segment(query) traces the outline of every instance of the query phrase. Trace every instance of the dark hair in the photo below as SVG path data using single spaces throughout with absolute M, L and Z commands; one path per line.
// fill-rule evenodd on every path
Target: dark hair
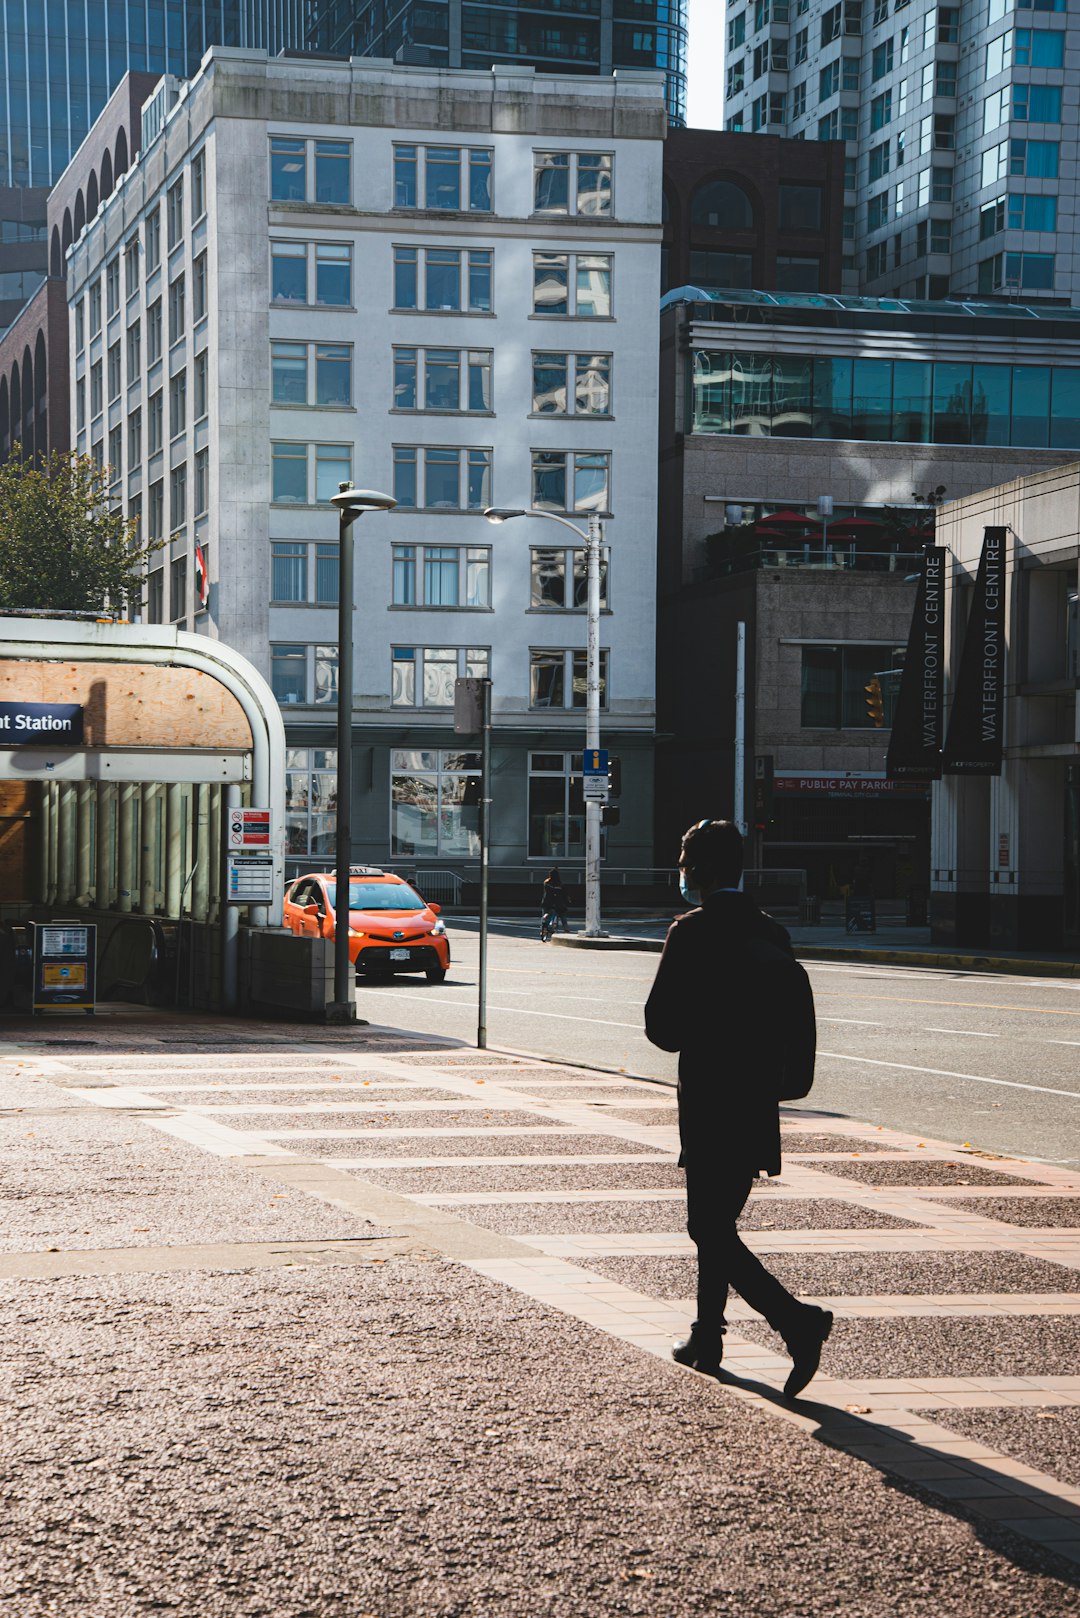
M 558 867 L 553 867 L 545 879 L 545 885 L 552 884 L 562 886 L 561 876 Z
M 742 835 L 732 821 L 707 819 L 698 822 L 687 830 L 682 839 L 679 865 L 692 879 L 693 885 L 704 892 L 717 888 L 736 887 L 742 874 L 744 853 Z

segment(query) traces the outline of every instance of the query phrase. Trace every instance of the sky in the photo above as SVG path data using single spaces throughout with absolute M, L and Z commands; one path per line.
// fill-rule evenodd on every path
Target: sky
M 721 128 L 723 119 L 723 40 L 725 7 L 722 0 L 689 0 L 689 23 L 688 125 L 692 127 Z

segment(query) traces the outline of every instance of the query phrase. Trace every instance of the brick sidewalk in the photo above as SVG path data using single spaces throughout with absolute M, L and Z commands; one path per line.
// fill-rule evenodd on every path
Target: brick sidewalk
M 783 1178 L 758 1184 L 744 1219 L 748 1242 L 799 1292 L 834 1309 L 837 1324 L 807 1398 L 790 1408 L 777 1397 L 789 1365 L 772 1333 L 736 1297 L 725 1347 L 725 1395 L 756 1404 L 892 1475 L 918 1482 L 943 1502 L 1002 1525 L 1080 1565 L 1080 1176 L 1057 1168 L 1000 1159 L 799 1108 L 785 1112 Z M 560 1064 L 456 1050 L 403 1051 L 373 1029 L 369 1043 L 308 1044 L 256 1054 L 191 1051 L 148 1056 L 54 1050 L 21 1058 L 16 1072 L 61 1086 L 68 1105 L 139 1114 L 160 1133 L 280 1184 L 282 1199 L 303 1192 L 401 1233 L 518 1292 L 662 1359 L 692 1313 L 693 1250 L 685 1234 L 672 1093 L 660 1085 L 587 1074 Z M 84 1272 L 86 1264 L 67 1235 L 54 1232 L 49 1252 L 0 1262 L 0 1274 L 52 1276 Z

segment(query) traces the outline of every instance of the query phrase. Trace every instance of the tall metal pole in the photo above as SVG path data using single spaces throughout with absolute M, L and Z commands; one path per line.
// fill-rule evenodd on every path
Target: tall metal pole
M 481 1050 L 487 1047 L 486 1007 L 487 1003 L 488 911 L 491 789 L 490 776 L 491 746 L 492 687 L 490 677 L 480 680 L 482 691 L 481 762 L 481 810 L 480 823 L 481 845 L 479 947 L 478 1017 L 477 1045 Z
M 351 522 L 359 514 L 340 509 L 339 519 L 338 686 L 337 717 L 336 867 L 334 974 L 334 1000 L 327 1010 L 328 1017 L 335 1022 L 355 1021 L 355 988 L 349 953 L 351 830 L 351 733 L 352 720 L 354 573 Z
M 587 675 L 586 752 L 600 747 L 600 567 L 602 540 L 602 522 L 596 514 L 589 513 L 586 547 L 587 612 Z M 585 937 L 601 937 L 600 853 L 601 835 L 601 805 L 593 799 L 586 799 L 585 902 L 586 919 Z
M 741 834 L 746 834 L 745 807 L 745 719 L 746 697 L 746 623 L 740 620 L 737 627 L 735 713 L 733 820 Z

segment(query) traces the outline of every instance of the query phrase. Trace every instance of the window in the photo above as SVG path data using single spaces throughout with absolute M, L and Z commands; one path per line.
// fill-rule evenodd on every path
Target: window
M 149 573 L 147 583 L 147 622 L 159 624 L 163 622 L 164 596 L 164 569 L 159 567 Z
M 130 471 L 136 469 L 141 461 L 142 457 L 142 410 L 137 408 L 128 414 L 128 463 Z
M 139 320 L 135 320 L 127 329 L 127 381 L 129 386 L 135 383 L 139 378 L 141 370 L 141 329 Z
M 193 321 L 197 323 L 207 316 L 207 256 L 204 252 L 195 259 L 192 268 L 192 289 Z
M 980 240 L 988 240 L 1005 228 L 1005 198 L 1000 198 L 981 207 L 979 216 L 980 232 Z
M 530 605 L 532 610 L 587 610 L 587 553 L 583 547 L 536 547 L 531 550 L 531 584 Z M 600 602 L 602 611 L 608 607 L 609 550 L 604 546 L 600 564 Z
M 124 250 L 125 288 L 125 297 L 130 298 L 139 288 L 139 245 L 138 236 L 133 236 L 127 243 Z
M 485 648 L 394 646 L 391 650 L 391 706 L 454 708 L 454 682 L 458 677 L 487 678 L 489 668 L 489 651 Z
M 1012 116 L 1015 120 L 1048 123 L 1061 122 L 1061 87 L 1045 85 L 1013 84 L 1012 89 Z
M 276 504 L 311 504 L 328 502 L 343 481 L 351 481 L 351 446 L 346 444 L 312 444 L 293 442 L 275 442 L 271 449 L 271 499 Z
M 173 622 L 186 619 L 188 606 L 187 597 L 187 556 L 172 559 L 170 566 L 170 615 Z
M 819 71 L 819 102 L 824 103 L 839 92 L 840 80 L 840 65 L 838 58 Z
M 479 830 L 480 804 L 480 757 L 478 753 L 434 749 L 422 751 L 393 751 L 391 762 L 391 853 L 397 857 L 475 857 L 480 853 Z
M 81 297 L 75 305 L 75 344 L 76 352 L 81 352 L 85 346 L 85 302 Z
M 951 168 L 933 167 L 931 171 L 931 181 L 930 200 L 937 202 L 953 202 L 953 172 Z
M 871 232 L 881 228 L 889 220 L 889 191 L 885 190 L 869 199 L 867 214 L 867 229 Z
M 148 524 L 149 538 L 157 540 L 163 539 L 164 534 L 164 481 L 159 479 L 150 485 L 148 503 Z
M 108 443 L 108 464 L 111 471 L 110 483 L 118 483 L 122 475 L 122 449 L 123 427 L 119 423 L 110 429 Z
M 869 164 L 868 177 L 871 184 L 881 179 L 889 172 L 890 154 L 890 143 L 886 141 L 872 148 L 869 155 Z
M 196 422 L 208 414 L 208 364 L 207 351 L 204 349 L 195 355 L 194 368 L 194 399 L 193 417 Z
M 769 71 L 769 41 L 767 40 L 754 48 L 753 59 L 752 81 L 765 74 Z
M 860 85 L 860 60 L 858 56 L 844 55 L 842 59 L 842 90 L 850 92 L 858 92 Z
M 582 754 L 555 753 L 531 753 L 529 757 L 528 856 L 549 861 L 585 857 L 585 810 L 582 782 Z
M 530 707 L 534 709 L 557 708 L 584 708 L 587 703 L 587 654 L 585 650 L 567 649 L 532 649 L 530 653 Z M 607 707 L 607 691 L 608 651 L 600 649 L 600 702 L 602 707 Z
M 1013 36 L 1015 44 L 1015 61 L 1020 65 L 1062 70 L 1064 64 L 1064 33 L 1059 31 L 1016 29 Z
M 612 312 L 612 255 L 578 253 L 533 251 L 533 309 L 535 314 L 582 318 L 609 318 Z
M 333 607 L 338 603 L 339 553 L 337 544 L 276 540 L 271 542 L 271 599 L 273 603 L 294 603 Z
M 868 279 L 875 279 L 886 272 L 888 267 L 888 242 L 881 242 L 868 248 L 866 255 L 866 272 Z
M 275 342 L 271 344 L 271 403 L 292 406 L 312 405 L 342 408 L 351 406 L 352 346 L 347 344 Z
M 881 645 L 839 645 L 835 646 L 803 646 L 802 651 L 801 701 L 801 726 L 810 729 L 873 729 L 873 723 L 867 712 L 865 686 L 884 670 L 896 668 L 903 658 L 903 650 Z M 885 681 L 882 687 L 887 727 L 892 725 L 894 700 L 893 681 Z
M 195 475 L 194 480 L 194 516 L 199 517 L 205 515 L 209 509 L 209 449 L 202 449 L 196 453 L 194 460 Z
M 306 304 L 309 300 L 309 285 L 314 284 L 314 304 L 319 307 L 350 307 L 352 302 L 351 263 L 351 246 L 346 243 L 308 243 L 293 241 L 273 241 L 271 245 L 271 302 L 278 304 Z
M 610 452 L 533 450 L 532 455 L 532 504 L 535 509 L 562 512 L 606 512 L 609 508 Z
M 147 366 L 152 366 L 161 359 L 162 349 L 162 310 L 161 299 L 157 298 L 149 307 L 147 311 Z
M 121 346 L 118 340 L 109 347 L 107 357 L 107 374 L 108 396 L 110 402 L 118 397 L 121 391 L 122 381 Z
M 492 451 L 488 449 L 430 446 L 394 446 L 394 494 L 399 506 L 409 509 L 481 511 L 491 504 L 490 492 Z
M 351 190 L 351 142 L 323 139 L 310 140 L 294 137 L 270 137 L 271 201 L 313 201 L 320 204 L 349 205 Z
M 808 38 L 809 32 L 808 28 L 803 28 L 796 33 L 794 44 L 794 65 L 800 65 L 806 62 L 808 57 Z
M 75 385 L 76 407 L 76 425 L 78 430 L 84 430 L 86 422 L 86 387 L 85 378 L 79 376 Z
M 97 439 L 91 443 L 91 458 L 95 467 L 99 472 L 103 470 L 104 466 L 104 449 L 102 439 Z
M 894 48 L 894 40 L 890 38 L 874 47 L 872 54 L 871 66 L 872 70 L 871 75 L 873 83 L 886 76 L 893 70 Z
M 335 704 L 337 699 L 337 649 L 335 645 L 316 645 L 271 643 L 271 691 L 280 705 L 314 705 L 325 706 Z
M 164 430 L 163 407 L 163 391 L 159 389 L 148 398 L 148 454 L 152 456 L 160 452 L 163 446 Z
M 727 27 L 727 48 L 729 53 L 741 46 L 745 41 L 746 12 L 742 11 L 733 18 L 729 19 Z
M 742 92 L 745 86 L 745 61 L 742 57 L 739 60 L 728 65 L 726 72 L 726 95 L 728 99 Z
M 118 312 L 120 300 L 120 262 L 118 254 L 107 264 L 105 274 L 106 302 L 106 316 L 110 319 Z
M 689 255 L 689 271 L 691 283 L 696 286 L 723 288 L 751 288 L 753 284 L 753 255 L 749 253 L 735 253 L 709 249 L 692 249 Z
M 694 192 L 691 203 L 690 221 L 693 226 L 711 230 L 722 229 L 752 229 L 754 225 L 753 207 L 749 195 L 740 185 L 728 180 L 713 180 L 699 185 Z
M 1018 288 L 1022 291 L 1053 290 L 1054 282 L 1054 254 L 1022 253 L 1006 253 L 1005 258 L 1005 284 L 1007 288 Z
M 871 132 L 882 128 L 891 121 L 892 113 L 892 90 L 887 90 L 882 94 L 876 97 L 871 102 L 871 118 L 870 122 Z
M 1008 228 L 1033 231 L 1057 231 L 1057 198 L 1053 196 L 1010 193 L 1008 200 Z
M 612 212 L 613 157 L 610 153 L 542 151 L 534 153 L 534 212 L 552 215 L 610 216 Z
M 946 61 L 936 63 L 934 83 L 934 94 L 938 96 L 955 98 L 957 91 L 957 81 L 958 63 Z
M 604 416 L 611 414 L 611 355 L 607 354 L 533 352 L 533 409 L 534 414 Z
M 939 7 L 937 13 L 937 42 L 947 44 L 957 44 L 959 39 L 959 23 L 960 13 L 958 8 L 952 7 Z
M 932 217 L 929 221 L 929 252 L 934 253 L 949 253 L 951 249 L 951 220 Z
M 169 338 L 170 346 L 183 338 L 185 331 L 185 276 L 181 273 L 169 286 Z
M 186 370 L 180 370 L 170 380 L 169 388 L 170 404 L 170 438 L 175 438 L 185 432 L 187 423 L 187 381 Z
M 778 197 L 778 220 L 780 229 L 786 231 L 819 232 L 822 228 L 824 206 L 822 189 L 818 186 L 780 182 Z
M 205 149 L 202 149 L 191 160 L 191 208 L 192 224 L 202 218 L 206 211 L 205 162 Z
M 820 27 L 820 45 L 823 49 L 834 40 L 840 37 L 841 31 L 841 4 L 835 4 L 822 15 Z
M 392 601 L 395 606 L 415 607 L 490 608 L 491 548 L 448 545 L 393 545 L 392 550 Z
M 492 253 L 491 249 L 423 248 L 394 247 L 394 305 L 400 310 L 452 311 L 474 313 L 490 313 L 492 309 Z
M 491 381 L 492 351 L 403 347 L 393 349 L 394 376 L 393 409 L 402 411 L 465 412 L 491 412 Z
M 103 405 L 103 395 L 102 362 L 98 360 L 92 364 L 90 371 L 90 412 L 92 420 L 102 413 Z
M 144 245 L 145 272 L 148 277 L 159 268 L 161 253 L 160 220 L 160 208 L 155 206 L 147 216 L 144 226 Z
M 806 111 L 806 83 L 802 82 L 792 87 L 791 113 L 793 121 L 802 118 Z
M 171 469 L 170 480 L 170 529 L 175 531 L 183 527 L 187 520 L 187 470 L 186 463 L 182 463 Z
M 933 150 L 951 150 L 955 148 L 955 114 L 934 114 L 933 119 Z
M 486 212 L 491 212 L 493 149 L 484 147 L 422 146 L 409 144 L 393 146 L 394 208 Z
M 286 748 L 286 853 L 292 855 L 332 855 L 335 850 L 336 775 L 337 755 L 335 750 Z
M 167 226 L 167 245 L 169 252 L 181 242 L 184 233 L 183 178 L 181 175 L 168 190 L 166 202 Z
M 1059 143 L 1028 140 L 1010 140 L 1009 145 L 1009 174 L 1013 176 L 1025 176 L 1031 178 L 1057 178 L 1059 163 Z
M 102 292 L 100 278 L 91 284 L 89 291 L 90 330 L 91 338 L 100 334 L 102 322 Z

